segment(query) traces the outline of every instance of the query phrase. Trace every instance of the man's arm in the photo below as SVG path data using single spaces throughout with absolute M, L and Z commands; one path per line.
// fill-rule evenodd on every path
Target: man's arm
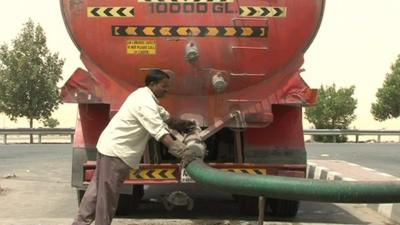
M 172 143 L 174 140 L 170 134 L 167 134 L 163 136 L 162 137 L 160 140 L 165 146 L 169 147 Z
M 179 132 L 180 133 L 189 133 L 193 131 L 196 127 L 196 123 L 193 121 L 181 119 L 171 118 L 170 118 L 165 121 L 165 122 L 170 128 L 175 130 Z
M 164 145 L 168 146 L 168 152 L 174 156 L 181 159 L 181 165 L 182 167 L 186 167 L 189 163 L 198 158 L 204 158 L 206 145 L 202 148 L 197 147 L 189 149 L 185 144 L 178 140 L 174 140 L 170 134 L 165 134 L 160 140 Z
M 174 156 L 178 158 L 182 158 L 183 156 L 183 154 L 187 148 L 187 147 L 185 144 L 178 140 L 174 140 L 170 134 L 167 134 L 163 136 L 162 137 L 160 140 L 162 143 L 168 147 L 168 152 Z

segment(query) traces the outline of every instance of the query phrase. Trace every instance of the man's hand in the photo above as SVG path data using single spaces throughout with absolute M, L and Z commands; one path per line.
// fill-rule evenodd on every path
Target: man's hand
M 174 156 L 178 158 L 182 158 L 187 147 L 185 144 L 180 141 L 176 140 L 175 140 L 171 142 L 171 143 L 168 147 L 168 152 Z
M 199 147 L 201 146 L 194 147 L 193 145 L 192 147 L 185 150 L 182 157 L 181 164 L 181 165 L 184 169 L 188 164 L 196 159 L 203 159 L 206 153 L 205 146 Z

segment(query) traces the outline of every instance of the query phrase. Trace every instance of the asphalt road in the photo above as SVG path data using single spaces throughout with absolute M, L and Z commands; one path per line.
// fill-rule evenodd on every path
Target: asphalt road
M 306 145 L 308 159 L 342 160 L 358 164 L 378 171 L 387 173 L 400 178 L 400 144 L 391 143 L 391 144 L 384 143 L 376 144 L 359 143 L 325 144 L 312 143 Z
M 23 144 L 9 145 L 0 145 L 0 178 L 1 176 L 0 185 L 4 190 L 0 196 L 1 201 L 0 208 L 0 213 L 2 217 L 14 217 L 18 218 L 43 216 L 50 217 L 69 217 L 75 213 L 76 199 L 75 192 L 70 186 L 71 174 L 72 145 L 54 144 L 32 145 Z M 4 178 L 10 176 L 9 180 Z
M 65 224 L 70 224 L 77 210 L 77 204 L 75 192 L 70 186 L 71 166 L 71 144 L 53 144 L 31 145 L 22 144 L 12 145 L 0 145 L 0 187 L 4 191 L 0 191 L 0 225 L 40 224 L 44 225 Z M 210 223 L 203 222 L 212 220 L 223 221 L 229 220 L 242 221 L 253 221 L 258 218 L 244 216 L 240 214 L 236 205 L 229 195 L 214 192 L 205 188 L 197 190 L 192 194 L 196 196 L 194 212 L 190 212 L 180 209 L 170 212 L 166 211 L 155 197 L 166 191 L 156 187 L 150 187 L 138 211 L 127 217 L 116 220 L 115 224 L 127 224 L 132 221 L 152 221 L 128 224 L 169 224 L 166 219 L 184 219 L 201 222 L 194 224 L 236 224 L 220 222 Z M 387 162 L 399 163 L 399 154 L 395 152 L 400 146 L 383 144 L 375 145 L 368 144 L 346 145 L 312 144 L 307 146 L 310 158 L 317 158 L 340 159 L 357 163 L 375 166 L 379 170 L 383 169 L 387 172 L 395 175 L 397 165 L 391 165 Z M 328 223 L 349 224 L 391 224 L 375 212 L 361 205 L 302 202 L 298 215 L 291 223 L 319 223 L 324 224 Z M 378 146 L 382 156 L 373 155 Z M 269 221 L 283 221 L 278 218 L 268 218 Z M 163 188 L 175 189 L 171 185 Z M 186 223 L 180 220 L 176 224 Z M 159 223 L 153 221 L 165 221 Z

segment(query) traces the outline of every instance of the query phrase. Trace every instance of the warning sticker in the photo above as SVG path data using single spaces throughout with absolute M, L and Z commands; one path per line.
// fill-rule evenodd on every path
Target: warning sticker
M 155 55 L 156 53 L 156 41 L 154 40 L 129 40 L 127 44 L 127 54 L 142 55 Z
M 183 167 L 181 170 L 181 183 L 195 183 L 195 182 L 186 171 Z
M 112 36 L 129 36 L 152 37 L 229 37 L 252 38 L 262 38 L 267 37 L 268 31 L 268 27 L 254 26 L 112 26 Z M 138 41 L 141 42 L 147 42 L 145 41 Z

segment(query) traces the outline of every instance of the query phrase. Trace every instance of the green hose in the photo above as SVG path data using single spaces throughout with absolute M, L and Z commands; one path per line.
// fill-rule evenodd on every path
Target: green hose
M 335 181 L 317 180 L 289 177 L 237 174 L 212 168 L 207 165 L 198 158 L 187 165 L 186 169 L 189 175 L 198 183 L 226 192 L 239 195 L 258 196 L 263 196 L 273 198 L 291 200 L 298 200 L 324 202 L 351 203 L 391 203 L 400 202 L 400 182 L 361 182 Z

